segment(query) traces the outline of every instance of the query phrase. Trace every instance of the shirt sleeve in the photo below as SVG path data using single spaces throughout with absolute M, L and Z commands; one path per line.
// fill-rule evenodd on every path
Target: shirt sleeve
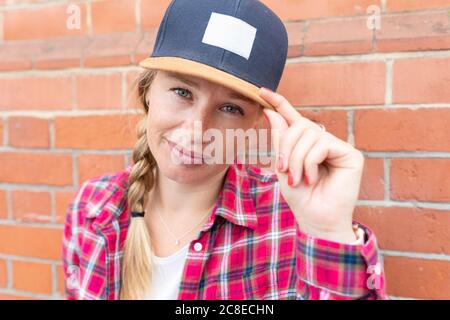
M 301 231 L 297 224 L 296 251 L 296 270 L 298 277 L 296 288 L 298 299 L 334 299 L 338 300 L 361 299 L 369 300 L 388 299 L 385 290 L 385 280 L 382 256 L 379 251 L 376 236 L 369 228 L 358 222 L 354 222 L 364 231 L 364 240 L 362 244 L 357 242 L 350 244 L 344 244 L 314 237 Z

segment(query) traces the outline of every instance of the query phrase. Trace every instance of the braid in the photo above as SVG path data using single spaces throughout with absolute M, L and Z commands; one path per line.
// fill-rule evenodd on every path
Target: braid
M 151 286 L 152 266 L 151 262 L 152 256 L 152 250 L 149 232 L 143 217 L 131 218 L 125 242 L 123 258 L 120 299 L 143 299 Z M 149 149 L 146 132 L 146 116 L 138 123 L 137 130 L 137 142 L 133 151 L 133 160 L 134 164 L 129 176 L 127 197 L 129 211 L 144 212 L 144 208 L 149 192 L 153 186 L 154 182 L 154 178 L 153 169 L 156 165 L 155 160 Z M 139 96 L 146 115 L 148 112 L 148 105 L 144 99 L 153 79 L 155 72 L 151 70 L 147 70 L 143 72 L 138 80 L 139 90 Z

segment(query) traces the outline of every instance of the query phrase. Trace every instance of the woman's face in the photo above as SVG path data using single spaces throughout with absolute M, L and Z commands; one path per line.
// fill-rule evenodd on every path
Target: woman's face
M 235 159 L 237 152 L 235 138 L 227 139 L 226 129 L 230 133 L 237 129 L 247 130 L 255 127 L 262 114 L 262 107 L 257 103 L 240 95 L 225 87 L 200 78 L 163 71 L 158 71 L 146 96 L 146 100 L 149 107 L 147 122 L 147 136 L 150 149 L 158 165 L 160 173 L 172 180 L 182 183 L 194 183 L 206 180 L 224 171 L 230 163 L 227 159 Z M 221 160 L 212 162 L 208 155 L 217 155 L 216 152 L 222 152 Z M 215 129 L 215 133 L 220 133 L 222 143 L 218 143 L 217 136 L 208 135 L 207 131 L 214 132 L 210 129 Z M 215 152 L 206 152 L 212 150 L 213 143 L 215 143 Z M 235 144 L 234 148 L 226 148 L 231 144 Z

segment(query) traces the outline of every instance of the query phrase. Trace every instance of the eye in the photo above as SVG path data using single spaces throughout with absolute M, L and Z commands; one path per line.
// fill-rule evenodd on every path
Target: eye
M 178 88 L 172 88 L 171 90 L 173 91 L 179 96 L 183 98 L 188 98 L 188 95 L 192 93 L 188 90 L 183 88 L 176 87 Z
M 223 107 L 220 109 L 228 113 L 239 115 L 239 113 L 242 117 L 244 114 L 244 113 L 241 107 L 230 105 L 228 105 Z

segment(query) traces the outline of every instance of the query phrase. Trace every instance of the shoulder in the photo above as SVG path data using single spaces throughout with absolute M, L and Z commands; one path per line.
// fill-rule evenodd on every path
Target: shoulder
M 79 226 L 88 222 L 94 222 L 101 223 L 116 216 L 120 216 L 126 201 L 128 181 L 129 174 L 132 166 L 130 165 L 123 170 L 116 172 L 95 176 L 81 183 L 78 188 L 68 207 L 66 223 L 73 223 L 77 220 Z

